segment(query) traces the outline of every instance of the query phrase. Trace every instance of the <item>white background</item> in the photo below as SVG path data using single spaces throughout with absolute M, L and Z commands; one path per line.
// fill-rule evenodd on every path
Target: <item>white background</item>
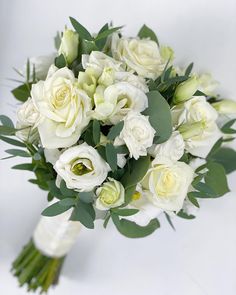
M 150 237 L 138 240 L 130 240 L 122 237 L 111 224 L 105 232 L 99 222 L 95 231 L 84 230 L 72 250 L 66 261 L 59 286 L 48 294 L 82 294 L 145 295 L 219 295 L 223 294 L 236 295 L 236 223 L 235 174 L 231 174 L 229 180 L 232 191 L 223 198 L 204 203 L 196 219 L 192 221 L 186 221 L 179 218 L 175 220 L 176 232 L 171 229 L 165 220 L 161 218 L 162 228 Z M 20 67 L 27 57 L 50 53 L 53 49 L 53 36 L 57 30 L 63 30 L 65 24 L 69 24 L 67 16 L 74 16 L 91 31 L 95 31 L 106 22 L 112 20 L 115 25 L 126 25 L 124 33 L 134 35 L 144 22 L 157 32 L 161 43 L 171 45 L 175 51 L 179 62 L 187 64 L 192 61 L 196 62 L 195 70 L 211 71 L 217 80 L 222 82 L 221 93 L 230 98 L 236 98 L 235 80 L 236 24 L 236 0 L 147 0 L 143 1 L 119 0 L 80 1 L 76 0 L 53 1 L 45 0 L 1 0 L 0 5 L 0 113 L 5 113 L 14 118 L 16 103 L 9 92 L 14 85 L 4 78 L 15 77 L 12 67 Z M 27 179 L 31 177 L 30 173 L 18 172 L 10 169 L 16 160 L 0 161 L 0 294 L 20 295 L 26 293 L 26 289 L 19 289 L 16 281 L 9 272 L 11 262 L 19 252 L 23 244 L 27 242 L 36 224 L 42 209 L 46 206 L 45 194 L 36 187 L 28 183 Z M 1 142 L 0 158 L 4 156 L 3 150 L 9 147 Z

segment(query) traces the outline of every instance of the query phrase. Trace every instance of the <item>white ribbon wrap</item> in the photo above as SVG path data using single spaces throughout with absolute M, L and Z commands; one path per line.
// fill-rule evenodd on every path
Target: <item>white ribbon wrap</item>
M 42 252 L 43 254 L 47 256 L 59 258 L 64 256 L 68 253 L 75 242 L 78 235 L 82 227 L 80 223 L 76 221 L 68 221 L 71 214 L 71 210 L 69 210 L 57 216 L 52 217 L 48 217 L 42 216 L 34 232 L 33 237 L 34 242 L 36 248 Z

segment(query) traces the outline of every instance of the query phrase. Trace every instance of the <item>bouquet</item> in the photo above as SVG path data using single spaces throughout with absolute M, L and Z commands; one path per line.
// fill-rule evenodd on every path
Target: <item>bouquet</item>
M 174 52 L 170 47 L 161 45 L 153 31 L 145 25 L 140 30 L 137 37 L 126 37 L 121 34 L 122 28 L 106 24 L 97 33 L 93 35 L 74 18 L 70 18 L 73 29 L 65 28 L 64 33 L 58 33 L 55 39 L 57 52 L 48 56 L 28 59 L 23 71 L 16 70 L 24 81 L 11 92 L 21 104 L 17 111 L 17 121 L 15 125 L 8 116 L 0 115 L 0 139 L 16 147 L 6 150 L 7 158 L 22 157 L 29 161 L 14 166 L 13 169 L 33 171 L 34 175 L 29 181 L 47 192 L 48 207 L 42 212 L 42 216 L 30 240 L 13 263 L 12 272 L 18 278 L 20 285 L 27 284 L 28 290 L 46 292 L 50 286 L 57 283 L 63 262 L 83 226 L 92 230 L 96 219 L 103 219 L 105 228 L 110 221 L 122 235 L 131 238 L 140 238 L 151 234 L 161 226 L 157 218 L 161 214 L 165 214 L 167 220 L 174 229 L 172 220 L 175 216 L 188 219 L 194 219 L 194 213 L 203 199 L 209 199 L 221 197 L 228 192 L 227 174 L 236 170 L 236 151 L 229 146 L 236 132 L 233 126 L 236 120 L 232 116 L 236 111 L 236 102 L 221 98 L 216 91 L 218 84 L 208 73 L 201 74 L 193 72 L 193 63 L 185 68 L 178 67 L 174 61 Z

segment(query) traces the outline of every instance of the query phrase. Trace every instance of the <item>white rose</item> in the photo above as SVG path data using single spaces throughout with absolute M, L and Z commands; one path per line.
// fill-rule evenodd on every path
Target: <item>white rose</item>
M 70 64 L 74 61 L 78 54 L 79 36 L 77 33 L 72 30 L 66 29 L 63 33 L 63 35 L 61 39 L 61 43 L 59 49 L 59 54 L 63 54 L 68 64 Z
M 105 182 L 101 187 L 97 188 L 96 192 L 97 198 L 96 203 L 95 205 L 97 209 L 102 210 L 107 210 L 111 208 L 117 207 L 123 204 L 125 199 L 125 191 L 123 185 L 118 181 L 112 178 L 108 178 L 109 181 Z
M 113 34 L 112 41 L 112 53 L 114 58 L 125 63 L 129 69 L 136 73 L 140 76 L 146 78 L 156 79 L 160 75 L 164 69 L 166 61 L 162 57 L 159 49 L 157 43 L 149 39 L 129 38 L 119 38 L 117 34 Z
M 152 167 L 148 171 L 142 182 L 142 185 L 146 195 L 153 204 L 158 207 L 164 210 L 171 211 L 178 211 L 182 208 L 185 197 L 186 198 L 188 190 L 191 184 L 193 179 L 194 173 L 193 169 L 188 165 L 183 162 L 174 162 L 164 157 L 157 157 L 152 161 Z
M 128 208 L 133 209 L 137 209 L 140 211 L 135 214 L 130 216 L 125 217 L 125 219 L 132 221 L 141 226 L 146 226 L 151 220 L 155 218 L 163 212 L 163 210 L 154 205 L 145 195 L 140 185 L 138 185 L 134 194 L 132 197 L 132 201 L 129 203 Z
M 168 158 L 173 161 L 177 161 L 178 160 L 182 157 L 184 153 L 185 145 L 183 138 L 179 132 L 180 131 L 174 131 L 169 139 L 165 142 L 161 144 L 157 144 L 151 145 L 153 146 L 148 149 L 148 153 L 155 158 L 157 156 L 164 156 Z
M 40 81 L 36 84 L 32 85 L 32 90 L 31 92 L 32 98 L 40 113 L 44 117 L 38 126 L 38 129 L 43 147 L 48 148 L 58 148 L 69 147 L 77 142 L 81 133 L 90 121 L 89 112 L 91 109 L 91 100 L 83 90 L 78 89 L 76 80 L 72 71 L 67 68 L 62 68 L 55 71 L 55 67 L 52 67 L 49 71 L 48 78 L 44 81 Z
M 63 151 L 61 151 L 58 149 L 46 149 L 45 147 L 44 151 L 44 155 L 47 163 L 48 162 L 51 163 L 53 165 L 55 164 L 62 152 Z
M 45 80 L 47 76 L 48 71 L 50 67 L 54 62 L 56 55 L 56 53 L 53 53 L 49 55 L 33 57 L 29 58 L 30 67 L 31 71 L 31 77 L 29 78 L 33 79 L 33 68 L 35 68 L 35 73 L 36 79 L 41 80 Z M 26 73 L 27 65 L 28 64 L 25 64 L 23 69 L 23 73 Z
M 179 130 L 183 137 L 185 141 L 185 147 L 187 151 L 196 156 L 202 157 L 206 157 L 206 156 L 214 144 L 222 135 L 216 123 L 218 115 L 215 109 L 207 102 L 205 97 L 199 96 L 191 99 L 183 103 L 176 106 L 172 109 L 172 117 L 174 126 Z
M 16 132 L 16 136 L 22 140 L 27 141 L 34 142 L 37 138 L 38 140 L 38 135 L 36 127 L 37 127 L 40 121 L 41 117 L 31 98 L 27 98 L 29 99 L 25 102 L 18 108 L 17 113 L 17 129 L 22 129 Z
M 145 93 L 149 92 L 149 89 L 144 78 L 136 75 L 129 72 L 116 72 L 114 73 L 115 77 L 114 78 L 116 82 L 127 82 L 135 87 L 139 89 Z
M 97 92 L 94 97 L 95 106 L 94 115 L 93 113 L 94 118 L 113 124 L 116 124 L 123 119 L 130 110 L 135 110 L 133 111 L 141 112 L 145 110 L 148 106 L 148 100 L 146 94 L 141 90 L 126 82 L 120 82 L 110 86 L 106 88 L 97 88 Z
M 147 148 L 152 145 L 155 132 L 149 121 L 147 116 L 142 115 L 139 113 L 134 111 L 130 111 L 124 119 L 124 125 L 122 130 L 118 136 L 115 141 L 115 145 L 120 145 L 125 144 L 130 152 L 130 157 L 137 159 L 141 156 L 147 155 Z
M 121 65 L 122 63 L 117 61 L 105 54 L 101 52 L 97 51 L 92 51 L 90 54 L 90 55 L 83 54 L 82 57 L 82 65 L 84 69 L 91 68 L 97 76 L 98 77 L 100 76 L 105 68 L 110 68 L 114 70 L 115 71 L 122 71 L 123 69 Z
M 68 188 L 70 189 L 74 189 L 80 192 L 85 191 L 91 191 L 97 186 L 101 185 L 106 178 L 108 173 L 110 169 L 109 165 L 103 160 L 99 154 L 94 148 L 90 146 L 85 143 L 69 148 L 61 154 L 54 166 L 54 168 L 60 177 L 65 181 Z

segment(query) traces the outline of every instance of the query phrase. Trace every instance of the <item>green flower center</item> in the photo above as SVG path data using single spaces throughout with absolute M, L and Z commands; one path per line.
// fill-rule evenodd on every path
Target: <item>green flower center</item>
M 91 172 L 92 170 L 93 172 L 93 166 L 90 160 L 86 159 L 83 159 L 81 158 L 74 161 L 71 166 L 71 172 L 78 176 L 81 176 Z

